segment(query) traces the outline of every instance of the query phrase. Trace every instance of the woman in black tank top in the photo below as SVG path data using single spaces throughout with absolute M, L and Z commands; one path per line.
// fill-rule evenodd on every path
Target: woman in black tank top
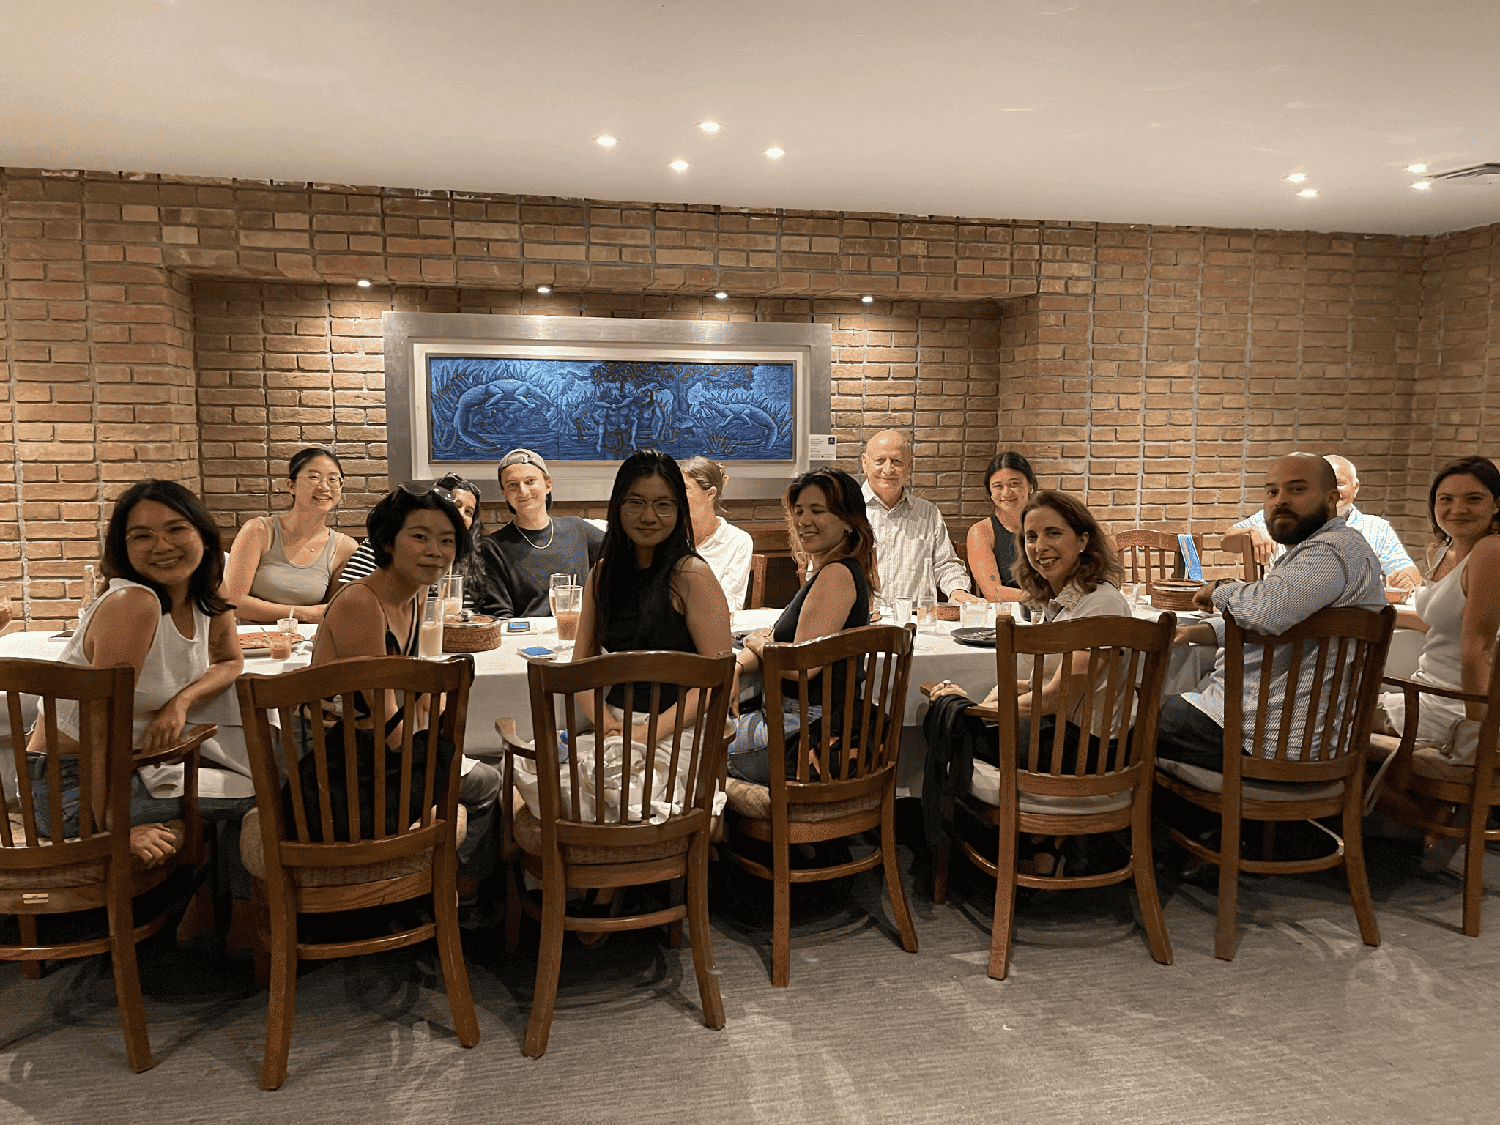
M 1021 515 L 1037 485 L 1035 474 L 1026 458 L 1013 451 L 1005 451 L 990 461 L 985 473 L 986 489 L 994 506 L 994 514 L 972 526 L 967 537 L 968 562 L 982 596 L 992 602 L 1022 601 L 1026 596 L 1011 572 L 1018 555 L 1017 538 L 1021 525 Z

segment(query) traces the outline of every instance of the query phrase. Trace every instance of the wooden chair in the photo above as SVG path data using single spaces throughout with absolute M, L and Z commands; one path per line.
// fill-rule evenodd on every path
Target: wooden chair
M 886 886 L 904 950 L 916 953 L 918 944 L 897 865 L 894 811 L 896 772 L 915 629 L 873 624 L 798 644 L 768 643 L 763 650 L 766 714 L 778 718 L 787 695 L 795 700 L 801 733 L 794 777 L 788 777 L 786 741 L 780 722 L 769 723 L 770 786 L 761 786 L 731 778 L 727 784 L 728 803 L 740 833 L 770 844 L 770 867 L 735 850 L 732 858 L 742 867 L 773 885 L 772 984 L 787 987 L 790 968 L 790 884 L 837 879 L 883 865 Z M 878 828 L 879 844 L 870 855 L 828 867 L 791 869 L 791 847 L 845 837 Z M 836 666 L 843 666 L 842 706 L 836 719 L 814 723 L 808 715 L 810 678 L 820 673 L 829 684 Z M 861 662 L 866 672 L 862 687 L 855 682 Z
M 1479 937 L 1484 893 L 1483 870 L 1487 841 L 1500 841 L 1500 830 L 1487 827 L 1491 808 L 1500 807 L 1500 780 L 1497 776 L 1497 761 L 1500 757 L 1500 677 L 1492 673 L 1488 695 L 1468 693 L 1399 677 L 1386 677 L 1383 683 L 1401 688 L 1405 703 L 1405 725 L 1401 736 L 1370 735 L 1370 761 L 1382 762 L 1383 784 L 1368 795 L 1367 805 L 1377 803 L 1381 811 L 1422 830 L 1428 836 L 1460 841 L 1465 850 L 1463 885 L 1462 933 L 1472 937 Z M 1422 695 L 1487 704 L 1486 717 L 1480 724 L 1473 764 L 1450 763 L 1434 750 L 1415 746 Z
M 278 1089 L 286 1079 L 299 962 L 384 952 L 435 937 L 457 1039 L 468 1048 L 480 1037 L 461 948 L 457 910 L 457 846 L 464 819 L 457 798 L 473 658 L 465 655 L 438 662 L 401 657 L 356 658 L 274 676 L 243 674 L 237 684 L 258 805 L 246 816 L 241 835 L 241 856 L 254 879 L 252 908 L 260 920 L 256 954 L 258 976 L 269 970 L 270 993 L 261 1087 Z M 298 915 L 322 914 L 400 902 L 431 894 L 435 919 L 378 937 L 323 943 L 298 941 Z M 323 720 L 326 705 L 351 717 L 361 705 L 370 707 L 375 730 L 384 730 L 390 716 L 388 691 L 408 718 L 426 709 L 425 722 L 402 722 L 399 743 L 375 759 L 387 769 L 369 769 L 371 742 L 365 743 L 363 772 L 355 722 L 338 724 L 342 739 L 329 739 Z M 455 748 L 439 795 L 439 753 L 418 751 L 414 738 L 419 728 L 431 748 L 446 740 Z M 309 800 L 298 779 L 310 769 L 316 777 L 316 800 Z M 278 762 L 295 763 L 285 797 Z M 330 769 L 343 774 L 345 794 L 331 792 Z
M 177 744 L 162 751 L 133 757 L 131 749 L 135 674 L 127 663 L 100 669 L 27 659 L 0 659 L 0 685 L 13 735 L 12 755 L 17 774 L 17 795 L 0 820 L 0 913 L 18 916 L 20 944 L 0 946 L 0 961 L 24 961 L 28 977 L 39 979 L 43 960 L 110 954 L 129 1067 L 138 1073 L 153 1067 L 134 947 L 175 917 L 172 901 L 138 926 L 133 921 L 133 898 L 162 884 L 179 865 L 203 862 L 203 835 L 197 812 L 198 747 L 218 729 L 205 723 L 191 727 Z M 178 849 L 173 861 L 146 868 L 130 851 L 129 788 L 137 766 L 185 762 L 184 820 L 169 823 Z M 44 836 L 37 827 L 38 804 L 28 775 L 21 702 L 22 694 L 40 696 L 39 723 L 43 732 L 49 782 L 46 809 L 52 833 Z M 108 911 L 108 934 L 99 938 L 44 945 L 39 942 L 38 916 L 102 908 Z M 65 837 L 60 772 L 64 758 L 79 757 L 80 804 L 76 836 Z M 80 749 L 61 746 L 57 724 L 59 703 L 76 701 Z
M 763 553 L 757 552 L 751 555 L 750 581 L 747 593 L 746 609 L 757 609 L 764 607 L 766 577 L 769 563 L 769 556 Z
M 1176 533 L 1142 528 L 1122 530 L 1113 537 L 1127 574 L 1126 583 L 1144 583 L 1149 593 L 1155 581 L 1163 579 L 1185 578 L 1186 565 Z M 1200 560 L 1202 557 L 1202 535 L 1194 534 L 1193 538 Z
M 1240 871 L 1293 874 L 1345 866 L 1362 940 L 1377 947 L 1380 939 L 1365 871 L 1361 830 L 1364 753 L 1396 610 L 1389 606 L 1379 613 L 1355 608 L 1324 609 L 1276 637 L 1246 632 L 1225 612 L 1225 680 L 1224 767 L 1221 773 L 1174 761 L 1157 761 L 1157 780 L 1168 790 L 1221 817 L 1218 851 L 1174 829 L 1171 837 L 1189 852 L 1220 867 L 1214 955 L 1229 961 L 1235 953 L 1237 898 Z M 1324 828 L 1336 843 L 1325 856 L 1296 860 L 1241 858 L 1242 821 L 1306 821 L 1341 816 L 1342 836 Z M 1279 699 L 1270 698 L 1272 675 L 1261 675 L 1256 710 L 1248 731 L 1243 710 L 1245 650 L 1252 645 L 1260 649 L 1261 668 L 1271 669 L 1273 656 L 1288 666 L 1286 684 L 1296 686 Z M 1266 732 L 1272 707 L 1280 710 L 1279 729 L 1273 742 Z M 1299 704 L 1305 704 L 1307 721 L 1295 731 L 1294 716 Z M 1303 671 L 1311 667 L 1311 676 L 1304 682 Z
M 714 798 L 724 777 L 727 716 L 734 661 L 731 653 L 710 657 L 691 653 L 640 651 L 605 655 L 564 664 L 532 662 L 528 669 L 535 746 L 517 740 L 513 722 L 504 721 L 506 824 L 528 872 L 542 884 L 541 933 L 535 986 L 524 1045 L 525 1056 L 539 1058 L 545 1051 L 554 1014 L 565 932 L 604 933 L 687 922 L 705 1026 L 721 1029 L 726 1019 L 714 965 L 707 899 L 707 877 Z M 566 914 L 568 890 L 616 889 L 683 879 L 685 900 L 645 913 L 597 918 Z M 625 686 L 625 727 L 646 724 L 645 744 L 594 738 L 588 727 L 602 726 L 609 687 Z M 696 716 L 686 722 L 681 706 L 669 724 L 662 721 L 662 686 L 700 692 Z M 514 807 L 512 789 L 517 757 L 534 763 L 536 803 Z M 635 712 L 633 686 L 649 691 L 648 708 Z M 555 760 L 561 730 L 571 751 L 563 764 Z
M 1242 540 L 1240 548 L 1226 547 L 1221 542 L 1220 550 L 1224 553 L 1230 554 L 1239 558 L 1241 563 L 1243 580 L 1247 582 L 1259 581 L 1264 575 L 1265 567 L 1256 559 L 1254 543 L 1247 534 Z
M 999 766 L 977 761 L 968 791 L 950 805 L 949 824 L 959 809 L 998 828 L 997 860 L 993 861 L 956 833 L 963 854 L 997 880 L 988 974 L 997 980 L 1006 978 L 1012 940 L 1017 886 L 1057 889 L 1100 887 L 1133 879 L 1151 957 L 1159 963 L 1171 964 L 1172 951 L 1158 896 L 1151 848 L 1151 809 L 1157 725 L 1176 617 L 1164 612 L 1155 623 L 1124 617 L 1095 617 L 1080 621 L 1018 627 L 1008 619 L 996 620 L 997 676 L 1001 685 L 1027 679 L 1036 698 L 1059 662 L 1063 670 L 1062 699 L 1083 697 L 1075 721 L 1081 732 L 1080 747 L 1097 738 L 1100 753 L 1077 753 L 1069 764 L 1063 750 L 1064 722 L 1056 722 L 1049 750 L 1034 716 L 1026 746 L 1020 746 L 1016 693 L 1001 692 L 995 705 L 973 707 L 967 712 L 997 722 Z M 1129 828 L 1131 835 L 1130 857 L 1123 867 L 1107 872 L 1053 877 L 1017 871 L 1017 841 L 1019 832 L 1059 836 L 1099 834 Z M 950 844 L 943 843 L 935 856 L 934 901 L 946 903 Z M 1089 655 L 1083 685 L 1073 686 L 1073 653 Z

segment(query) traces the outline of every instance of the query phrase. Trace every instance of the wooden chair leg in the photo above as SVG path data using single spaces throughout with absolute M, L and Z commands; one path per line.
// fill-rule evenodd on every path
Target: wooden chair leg
M 259 988 L 269 988 L 271 973 L 269 909 L 264 881 L 257 879 L 253 883 L 249 907 L 251 944 L 255 978 Z
M 988 976 L 1001 981 L 1006 978 L 1013 933 L 1016 890 L 1017 850 L 1017 828 L 1013 822 L 999 829 L 996 861 L 997 875 Z
M 1240 868 L 1240 835 L 1242 823 L 1237 814 L 1232 816 L 1227 813 L 1221 817 L 1221 837 L 1218 857 L 1219 875 L 1215 936 L 1215 957 L 1231 961 L 1234 957 L 1237 941 L 1237 902 Z
M 508 953 L 513 953 L 519 944 L 522 904 L 522 896 L 524 892 L 524 878 L 521 872 L 519 859 L 507 860 L 507 895 L 505 941 L 505 948 Z
M 38 929 L 38 922 L 35 915 L 22 914 L 17 916 L 21 945 L 34 947 L 39 944 Z M 23 963 L 25 978 L 33 980 L 40 980 L 43 974 L 43 961 L 27 961 Z
M 292 1024 L 294 1019 L 298 961 L 296 946 L 296 912 L 294 903 L 289 902 L 271 911 L 270 928 L 270 973 L 266 1039 L 260 1086 L 267 1090 L 278 1089 L 286 1080 Z
M 900 932 L 903 949 L 911 953 L 918 952 L 918 941 L 905 894 L 899 869 L 894 816 L 895 789 L 893 784 L 886 789 L 882 803 L 881 831 L 880 844 L 887 889 L 891 901 L 893 914 Z
M 707 876 L 709 843 L 705 832 L 694 835 L 690 848 L 684 891 L 687 905 L 689 937 L 706 1027 L 717 1030 L 724 1027 L 726 1019 L 718 977 L 714 963 L 707 897 Z
M 1467 824 L 1463 885 L 1462 931 L 1466 936 L 1476 937 L 1480 936 L 1484 891 L 1483 872 L 1486 844 L 1484 833 L 1488 818 L 1488 810 L 1483 804 L 1471 809 Z
M 468 980 L 461 942 L 456 886 L 457 864 L 455 857 L 451 864 L 444 864 L 434 869 L 434 892 L 435 934 L 445 987 L 457 1037 L 462 1047 L 469 1048 L 478 1043 L 480 1035 L 474 1004 Z M 440 891 L 441 886 L 447 888 L 446 893 Z
M 938 845 L 934 853 L 933 892 L 934 903 L 940 905 L 947 903 L 949 868 L 951 862 L 952 846 L 951 840 L 946 837 Z
M 549 887 L 544 888 L 538 961 L 531 1009 L 523 1049 L 526 1057 L 539 1058 L 545 1053 L 555 1006 L 561 967 L 566 891 L 563 886 Z
M 685 897 L 685 879 L 675 879 L 670 881 L 670 905 L 674 907 L 683 905 Z M 683 925 L 681 920 L 676 920 L 668 924 L 668 944 L 670 948 L 677 949 L 682 946 Z
M 1347 810 L 1343 819 L 1344 863 L 1350 888 L 1351 901 L 1364 945 L 1378 947 L 1381 941 L 1372 898 L 1368 883 L 1362 835 L 1362 807 L 1356 796 L 1355 804 Z
M 790 844 L 786 838 L 777 839 L 773 830 L 772 853 L 773 921 L 772 974 L 773 987 L 784 988 L 789 986 L 790 955 Z
M 151 1053 L 138 971 L 133 923 L 132 897 L 129 885 L 122 879 L 112 878 L 109 888 L 108 926 L 111 942 L 111 955 L 117 1003 L 120 1013 L 127 1054 L 127 1063 L 133 1072 L 139 1073 L 154 1067 L 154 1060 Z
M 1149 802 L 1139 800 L 1132 816 L 1132 877 L 1151 956 L 1158 964 L 1172 964 L 1173 953 L 1160 902 L 1154 871 L 1154 862 L 1151 841 L 1151 819 Z

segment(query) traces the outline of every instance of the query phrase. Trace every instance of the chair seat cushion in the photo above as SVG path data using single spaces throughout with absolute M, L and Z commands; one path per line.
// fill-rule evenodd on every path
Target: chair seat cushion
M 1367 760 L 1378 762 L 1385 760 L 1395 753 L 1400 744 L 1400 736 L 1382 734 L 1371 734 L 1367 754 Z
M 1021 789 L 1018 794 L 1020 812 L 1027 813 L 1053 815 L 1090 815 L 1118 811 L 1129 807 L 1134 796 L 1131 790 L 1107 794 L 1072 796 L 1034 793 Z M 992 806 L 999 805 L 1000 773 L 997 766 L 977 760 L 973 764 L 970 793 L 975 799 Z
M 1413 750 L 1410 769 L 1413 775 L 1433 780 L 1471 786 L 1475 769 L 1472 764 L 1455 762 L 1444 756 L 1443 747 L 1419 745 Z
M 1326 799 L 1341 796 L 1345 790 L 1343 781 L 1321 783 L 1279 782 L 1245 778 L 1242 782 L 1242 792 L 1246 799 L 1269 802 L 1289 802 Z M 1160 758 L 1156 764 L 1158 770 L 1206 792 L 1222 793 L 1223 773 L 1186 763 Z
M 34 890 L 88 886 L 103 881 L 105 865 L 99 861 L 91 861 L 46 870 L 42 872 L 0 872 L 0 890 Z M 26 839 L 22 815 L 18 812 L 9 812 L 8 817 L 13 837 L 19 848 Z M 184 844 L 185 828 L 182 821 L 175 820 L 166 824 L 173 837 L 174 846 L 179 852 Z M 141 859 L 132 854 L 132 871 L 144 871 L 148 868 Z
M 788 821 L 793 822 L 817 822 L 831 820 L 856 813 L 878 808 L 881 802 L 881 793 L 876 792 L 845 801 L 815 804 L 791 804 L 788 809 Z M 726 789 L 729 807 L 742 816 L 765 820 L 771 817 L 770 788 L 736 778 L 728 778 Z
M 291 869 L 294 885 L 301 887 L 343 886 L 376 881 L 417 873 L 431 866 L 431 848 L 398 859 L 381 863 L 353 866 L 303 867 Z M 255 808 L 245 815 L 241 829 L 240 850 L 245 867 L 254 878 L 264 879 L 266 869 L 262 834 L 259 826 L 260 808 Z M 457 814 L 456 839 L 459 844 L 467 837 L 467 808 L 460 803 Z
M 650 844 L 622 846 L 596 847 L 565 844 L 562 849 L 563 863 L 579 866 L 642 862 L 647 862 L 684 854 L 688 850 L 690 837 L 683 836 Z M 513 832 L 517 843 L 526 853 L 539 854 L 542 845 L 540 821 L 524 803 L 519 803 L 516 810 Z

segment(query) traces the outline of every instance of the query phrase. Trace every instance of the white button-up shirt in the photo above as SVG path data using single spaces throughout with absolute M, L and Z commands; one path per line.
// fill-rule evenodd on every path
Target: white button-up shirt
M 931 564 L 933 580 L 945 594 L 970 590 L 970 576 L 955 551 L 940 512 L 932 503 L 914 495 L 908 488 L 891 508 L 885 507 L 867 482 L 863 488 L 867 515 L 875 536 L 877 568 L 881 584 L 880 597 L 888 603 L 899 597 L 917 598 L 926 564 Z

